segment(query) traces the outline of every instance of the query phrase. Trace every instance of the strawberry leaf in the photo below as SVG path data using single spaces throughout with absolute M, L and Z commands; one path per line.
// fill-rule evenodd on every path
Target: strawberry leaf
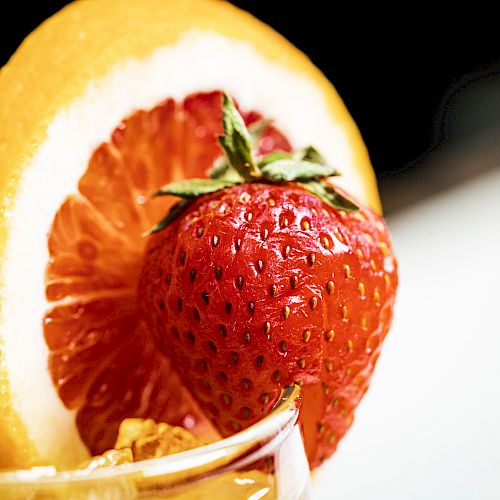
M 233 180 L 236 182 L 242 180 L 241 176 L 231 167 L 226 156 L 224 156 L 218 160 L 208 174 L 211 179 L 228 179 Z M 248 127 L 248 132 L 249 132 L 253 148 L 257 147 L 261 136 L 273 121 L 270 120 L 262 119 L 255 122 Z
M 222 157 L 222 158 L 218 160 L 210 170 L 208 174 L 210 178 L 215 180 L 223 178 L 227 173 L 230 169 L 230 166 L 228 162 L 226 157 Z
M 182 199 L 174 205 L 173 205 L 165 217 L 157 224 L 150 230 L 150 234 L 154 234 L 159 232 L 165 228 L 169 225 L 181 215 L 194 201 L 190 199 Z
M 274 151 L 261 158 L 258 163 L 258 167 L 262 170 L 262 168 L 269 164 L 270 164 L 279 160 L 290 160 L 293 158 L 291 154 L 283 151 Z
M 230 167 L 226 157 L 222 157 L 219 161 L 218 160 L 208 174 L 211 179 L 231 182 L 236 184 L 243 182 L 242 178 L 234 169 Z
M 219 159 L 208 173 L 208 176 L 212 179 L 229 179 L 235 182 L 242 181 L 241 176 L 230 166 L 226 156 Z M 249 132 L 253 148 L 257 147 L 261 136 L 267 129 L 272 122 L 271 120 L 266 120 L 262 119 L 253 123 L 248 128 L 248 134 Z
M 217 179 L 197 179 L 196 178 L 168 184 L 159 189 L 154 195 L 155 196 L 173 195 L 185 198 L 192 198 L 207 194 L 212 193 L 241 182 L 242 180 L 234 182 L 229 180 Z
M 305 161 L 309 161 L 315 163 L 326 165 L 327 163 L 323 156 L 319 152 L 317 149 L 312 146 L 305 147 L 300 153 L 300 159 Z M 340 174 L 335 174 L 338 175 Z
M 309 181 L 307 182 L 302 182 L 301 185 L 310 192 L 318 197 L 328 205 L 339 210 L 352 211 L 360 210 L 358 206 L 339 192 L 332 186 L 318 181 Z
M 230 164 L 240 175 L 244 180 L 251 180 L 261 175 L 255 164 L 252 155 L 252 147 L 251 138 L 242 117 L 227 94 L 223 95 L 223 114 L 222 119 L 223 123 L 224 135 L 219 137 L 219 141 L 225 152 Z
M 275 182 L 298 181 L 307 181 L 313 179 L 318 179 L 339 174 L 335 168 L 325 165 L 308 161 L 289 159 L 279 159 L 276 161 L 272 161 L 260 167 L 264 177 Z

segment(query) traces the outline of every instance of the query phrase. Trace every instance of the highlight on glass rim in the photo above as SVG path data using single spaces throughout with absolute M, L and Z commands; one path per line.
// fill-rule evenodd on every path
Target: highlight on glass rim
M 62 9 L 41 23 L 4 62 L 0 75 L 0 490 L 1 498 L 261 498 L 270 499 L 331 498 L 333 488 L 342 499 L 397 496 L 403 484 L 352 487 L 354 478 L 393 460 L 395 450 L 414 446 L 409 428 L 419 427 L 412 403 L 421 396 L 433 361 L 424 345 L 416 347 L 412 331 L 424 331 L 425 310 L 434 318 L 427 296 L 446 306 L 437 289 L 445 280 L 441 269 L 434 270 L 436 293 L 422 279 L 433 267 L 421 234 L 446 248 L 452 228 L 439 223 L 463 196 L 452 186 L 442 195 L 437 179 L 429 196 L 402 206 L 463 150 L 472 144 L 449 141 L 428 153 L 429 165 L 418 166 L 421 177 L 401 171 L 383 176 L 374 168 L 361 134 L 334 86 L 302 51 L 260 19 L 258 5 L 246 12 L 233 3 L 215 0 L 83 0 L 61 3 Z M 469 193 L 486 206 L 490 198 L 474 184 Z M 393 425 L 398 409 L 408 417 L 406 430 Z M 403 271 L 402 290 L 398 295 L 398 261 Z M 433 329 L 438 350 L 446 337 Z M 377 183 L 388 208 L 385 219 Z M 314 36 L 310 27 L 301 36 Z M 374 391 L 368 390 L 376 373 Z

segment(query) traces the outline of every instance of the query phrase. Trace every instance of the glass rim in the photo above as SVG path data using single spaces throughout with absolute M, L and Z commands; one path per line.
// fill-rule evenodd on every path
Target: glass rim
M 5 486 L 54 485 L 59 483 L 88 482 L 99 480 L 128 479 L 133 480 L 153 480 L 157 478 L 172 484 L 193 480 L 217 471 L 226 472 L 242 466 L 242 462 L 250 464 L 256 461 L 276 448 L 290 433 L 298 420 L 300 403 L 300 387 L 295 384 L 283 389 L 281 397 L 268 415 L 249 427 L 231 436 L 199 447 L 158 458 L 143 460 L 131 463 L 99 468 L 92 471 L 78 470 L 58 471 L 54 474 L 37 476 L 31 469 L 21 469 L 0 471 L 0 485 Z M 265 447 L 265 453 L 259 452 Z

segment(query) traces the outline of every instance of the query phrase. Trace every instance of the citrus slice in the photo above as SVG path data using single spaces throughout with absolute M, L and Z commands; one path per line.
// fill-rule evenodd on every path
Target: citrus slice
M 220 119 L 218 88 L 230 92 L 240 104 L 250 122 L 261 116 L 274 119 L 277 128 L 260 142 L 263 150 L 313 144 L 343 173 L 341 184 L 358 198 L 378 210 L 379 200 L 369 159 L 357 129 L 333 87 L 305 56 L 265 25 L 227 3 L 205 0 L 93 0 L 73 3 L 31 33 L 0 74 L 0 142 L 0 445 L 0 465 L 27 466 L 46 463 L 69 467 L 106 448 L 114 438 L 118 424 L 124 417 L 143 416 L 191 427 L 201 434 L 212 431 L 164 359 L 154 351 L 135 309 L 135 290 L 144 244 L 141 234 L 165 214 L 165 201 L 151 201 L 149 194 L 166 181 L 202 174 L 220 153 L 216 140 Z

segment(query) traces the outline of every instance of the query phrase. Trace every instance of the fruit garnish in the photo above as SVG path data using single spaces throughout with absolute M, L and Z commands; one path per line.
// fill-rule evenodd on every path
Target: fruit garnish
M 222 154 L 216 136 L 221 133 L 221 92 L 190 95 L 180 103 L 169 100 L 147 112 L 142 111 L 125 120 L 112 134 L 112 140 L 100 146 L 93 154 L 86 172 L 80 180 L 80 192 L 67 198 L 57 212 L 49 236 L 49 261 L 46 272 L 46 292 L 49 302 L 44 323 L 45 340 L 49 349 L 49 371 L 58 393 L 65 406 L 76 411 L 76 422 L 80 435 L 92 454 L 100 454 L 114 445 L 120 422 L 127 417 L 148 418 L 184 427 L 209 442 L 219 436 L 182 384 L 170 361 L 158 353 L 138 308 L 137 289 L 146 242 L 142 236 L 174 201 L 163 198 L 152 199 L 149 194 L 173 177 L 176 165 L 183 165 L 191 175 L 203 175 Z M 289 148 L 286 138 L 274 127 L 269 126 L 256 137 L 258 149 L 265 142 L 268 147 Z M 258 123 L 261 117 L 255 113 L 245 113 L 248 123 Z M 171 138 L 182 131 L 183 142 L 174 147 Z M 131 176 L 136 183 L 126 190 Z M 200 135 L 199 129 L 212 132 Z M 168 148 L 168 155 L 161 154 Z
M 172 363 L 187 389 L 223 436 L 229 435 L 251 425 L 268 413 L 278 398 L 282 387 L 296 382 L 302 385 L 303 404 L 300 419 L 310 464 L 314 467 L 331 455 L 351 424 L 354 410 L 366 390 L 380 351 L 380 346 L 390 326 L 397 284 L 397 267 L 387 228 L 381 217 L 323 177 L 339 173 L 326 164 L 316 149 L 310 147 L 297 152 L 277 152 L 261 157 L 252 155 L 252 144 L 242 118 L 228 96 L 223 96 L 223 134 L 220 140 L 226 154 L 227 167 L 221 176 L 212 172 L 211 180 L 188 180 L 165 185 L 155 194 L 180 196 L 181 200 L 153 230 L 149 240 L 139 288 L 142 312 L 159 348 Z
M 71 3 L 28 37 L 0 73 L 0 309 L 0 467 L 28 467 L 49 463 L 61 468 L 74 467 L 93 454 L 99 454 L 113 446 L 121 420 L 127 417 L 151 418 L 182 426 L 206 439 L 218 436 L 180 381 L 167 358 L 161 357 L 144 331 L 136 307 L 137 287 L 146 239 L 140 236 L 161 219 L 174 201 L 161 196 L 151 200 L 150 194 L 165 184 L 206 175 L 211 167 L 227 168 L 217 138 L 222 132 L 219 88 L 227 88 L 238 103 L 249 130 L 256 159 L 277 150 L 286 153 L 299 146 L 315 143 L 327 161 L 343 174 L 334 181 L 363 204 L 381 210 L 374 174 L 361 135 L 334 88 L 310 60 L 272 29 L 226 2 L 207 0 L 110 0 Z

